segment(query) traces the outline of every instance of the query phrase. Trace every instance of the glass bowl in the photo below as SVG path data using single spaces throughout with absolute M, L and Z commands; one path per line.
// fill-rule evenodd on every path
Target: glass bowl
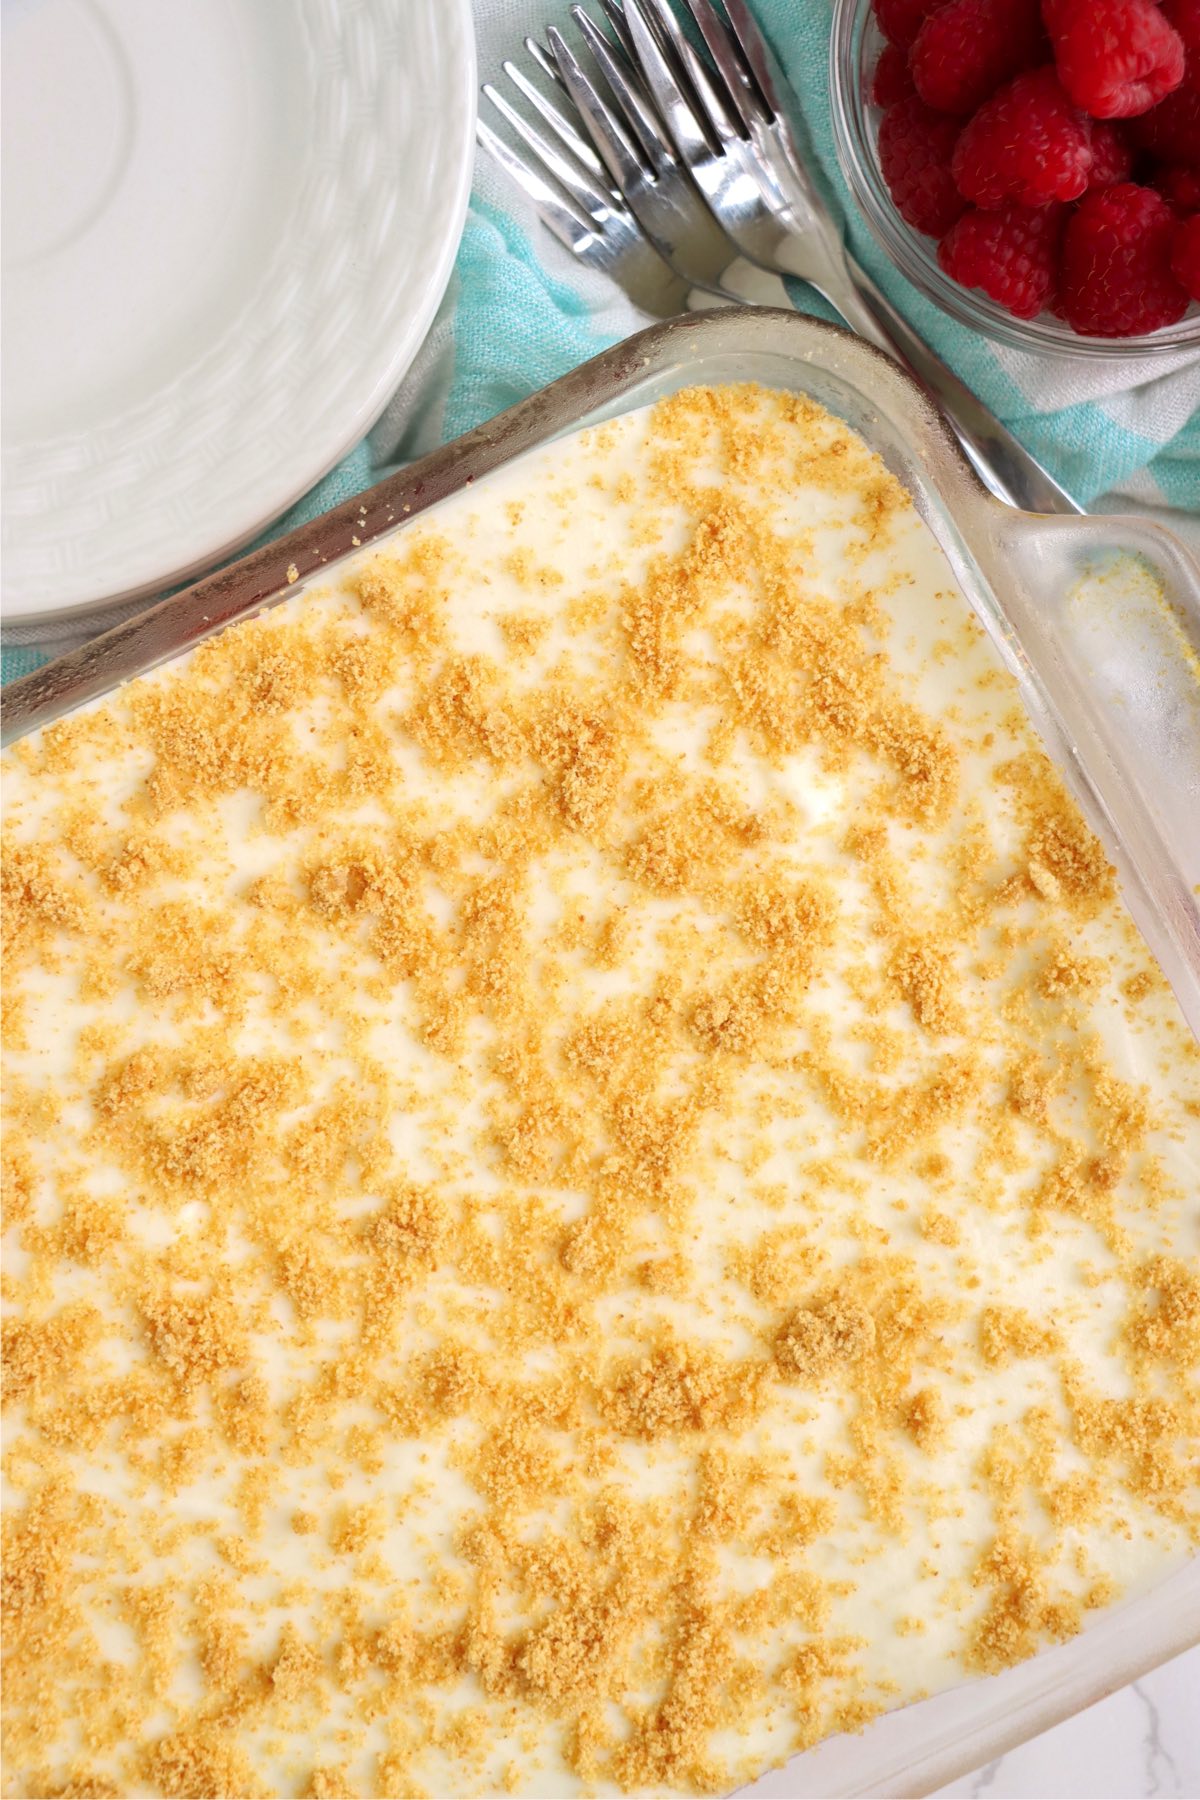
M 834 0 L 831 43 L 830 81 L 833 130 L 841 169 L 872 233 L 889 258 L 924 296 L 962 323 L 1000 343 L 1022 350 L 1102 360 L 1166 358 L 1200 346 L 1200 310 L 1194 304 L 1177 324 L 1141 337 L 1111 338 L 1082 336 L 1048 312 L 1029 320 L 1018 319 L 979 290 L 967 290 L 943 272 L 936 259 L 937 240 L 916 232 L 899 214 L 884 183 L 878 159 L 877 136 L 881 110 L 871 99 L 870 88 L 875 64 L 885 41 L 877 26 L 870 0 Z

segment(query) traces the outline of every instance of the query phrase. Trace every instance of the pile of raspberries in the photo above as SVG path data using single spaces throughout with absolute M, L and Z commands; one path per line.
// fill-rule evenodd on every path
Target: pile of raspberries
M 914 229 L 937 238 L 939 265 L 962 286 L 981 289 L 1017 317 L 1030 318 L 1049 308 L 1081 335 L 1136 337 L 1175 323 L 1200 296 L 1200 0 L 872 0 L 886 44 L 874 72 L 872 96 L 883 110 L 878 143 L 881 170 L 897 209 Z

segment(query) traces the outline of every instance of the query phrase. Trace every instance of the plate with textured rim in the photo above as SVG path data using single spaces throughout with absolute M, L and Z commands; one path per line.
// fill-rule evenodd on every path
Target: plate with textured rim
M 171 0 L 6 0 L 3 17 L 4 619 L 13 623 L 52 622 L 165 589 L 240 547 L 323 476 L 375 421 L 416 353 L 448 283 L 467 205 L 473 162 L 475 72 L 470 0 Z

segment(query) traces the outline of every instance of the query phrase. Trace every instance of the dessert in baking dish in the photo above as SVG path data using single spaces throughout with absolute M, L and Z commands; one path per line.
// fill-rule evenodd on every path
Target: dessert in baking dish
M 537 452 L 401 532 L 324 591 L 307 591 L 19 746 L 6 762 L 5 1771 L 12 1794 L 358 1795 L 718 1791 L 882 1709 L 1025 1658 L 1188 1556 L 1198 1535 L 1200 1059 L 1169 990 L 1118 899 L 1112 868 L 1028 728 L 1013 686 L 902 489 L 857 437 L 805 397 L 699 388 Z

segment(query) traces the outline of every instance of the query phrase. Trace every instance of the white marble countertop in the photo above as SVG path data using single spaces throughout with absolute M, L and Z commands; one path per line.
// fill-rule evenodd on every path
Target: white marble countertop
M 1196 1800 L 1200 1793 L 1200 1645 L 1134 1683 L 938 1792 L 947 1800 L 1139 1800 L 1161 1796 L 1176 1800 Z

